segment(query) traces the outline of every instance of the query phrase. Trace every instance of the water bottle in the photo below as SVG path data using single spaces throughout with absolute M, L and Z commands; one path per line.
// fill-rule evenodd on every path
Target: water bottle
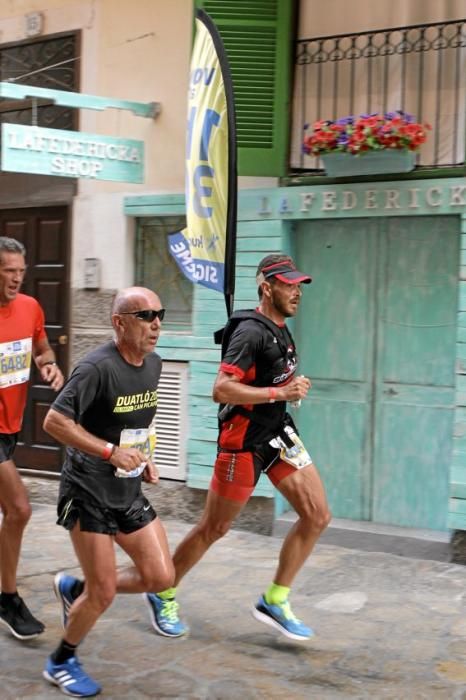
M 301 398 L 290 402 L 290 406 L 295 409 L 301 408 L 300 407 L 302 402 Z M 300 378 L 304 377 L 304 375 L 300 375 Z

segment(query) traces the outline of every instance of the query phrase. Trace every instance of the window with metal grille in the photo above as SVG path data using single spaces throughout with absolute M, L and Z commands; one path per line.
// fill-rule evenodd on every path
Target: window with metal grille
M 32 41 L 0 46 L 0 81 L 5 82 L 9 81 L 32 86 L 67 91 L 79 91 L 79 70 L 78 37 L 77 33 L 37 39 Z M 35 124 L 42 127 L 73 130 L 77 128 L 78 118 L 78 110 L 57 105 L 50 100 L 39 98 L 20 100 L 12 100 L 8 98 L 0 99 L 0 122 L 4 122 L 28 125 Z
M 186 447 L 188 431 L 187 391 L 188 387 L 188 363 L 176 362 L 164 362 L 158 389 L 158 402 L 156 418 L 156 425 L 157 439 L 155 455 L 155 461 L 161 477 L 177 480 L 186 480 Z
M 190 331 L 192 326 L 193 285 L 182 273 L 168 250 L 167 235 L 182 230 L 186 225 L 186 220 L 184 216 L 166 216 L 139 220 L 137 225 L 136 246 L 136 284 L 152 289 L 159 295 L 166 313 L 163 323 L 163 330 L 180 331 Z

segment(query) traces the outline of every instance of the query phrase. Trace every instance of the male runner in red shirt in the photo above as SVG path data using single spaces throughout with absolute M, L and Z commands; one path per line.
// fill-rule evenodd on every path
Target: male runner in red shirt
M 49 344 L 44 327 L 44 313 L 38 302 L 32 297 L 19 293 L 26 271 L 24 246 L 14 239 L 0 236 L 0 507 L 3 517 L 0 532 L 0 623 L 4 624 L 16 638 L 23 640 L 32 639 L 44 631 L 44 625 L 33 616 L 17 592 L 17 570 L 23 533 L 31 515 L 31 509 L 26 489 L 13 461 L 13 454 L 21 428 L 26 401 L 30 373 L 31 359 L 35 362 L 43 381 L 48 383 L 56 392 L 63 386 L 63 376 L 56 363 L 55 355 Z
M 302 294 L 301 283 L 311 283 L 311 277 L 297 270 L 290 256 L 275 254 L 266 257 L 259 264 L 256 277 L 260 303 L 256 310 L 234 312 L 224 331 L 222 346 L 222 359 L 213 390 L 213 400 L 220 404 L 218 453 L 203 515 L 198 523 L 187 535 L 175 551 L 173 559 L 176 571 L 175 586 L 201 558 L 212 544 L 225 534 L 252 494 L 261 473 L 265 474 L 296 511 L 298 518 L 283 542 L 274 579 L 253 609 L 254 617 L 292 639 L 307 640 L 314 632 L 292 613 L 288 599 L 291 585 L 330 519 L 324 488 L 317 469 L 299 438 L 291 417 L 286 413 L 286 402 L 301 401 L 307 394 L 311 385 L 309 378 L 297 375 L 297 355 L 294 343 L 285 321 L 297 313 Z M 176 587 L 161 592 L 144 594 L 155 630 L 162 635 L 174 637 L 183 635 L 188 629 L 178 618 L 178 604 L 175 598 Z

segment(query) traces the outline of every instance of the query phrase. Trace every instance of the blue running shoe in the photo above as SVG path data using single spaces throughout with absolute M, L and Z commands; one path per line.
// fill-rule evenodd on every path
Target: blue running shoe
M 54 664 L 50 656 L 43 672 L 43 677 L 52 684 L 59 687 L 63 693 L 73 697 L 91 697 L 100 693 L 102 689 L 100 685 L 85 673 L 77 657 L 72 657 L 62 664 Z
M 73 587 L 79 579 L 70 575 L 68 575 L 63 572 L 56 573 L 54 580 L 54 591 L 57 598 L 62 606 L 62 625 L 64 629 L 66 627 L 69 611 L 76 598 L 72 595 Z
M 142 593 L 143 597 L 149 608 L 152 625 L 158 634 L 168 637 L 179 637 L 187 633 L 188 627 L 179 620 L 178 613 L 179 605 L 175 599 L 161 599 L 158 595 L 151 593 Z
M 264 597 L 262 595 L 257 604 L 252 611 L 253 616 L 258 620 L 277 629 L 288 638 L 301 641 L 310 639 L 314 634 L 313 630 L 308 627 L 295 616 L 291 610 L 288 600 L 286 600 L 282 603 L 278 604 L 267 604 Z

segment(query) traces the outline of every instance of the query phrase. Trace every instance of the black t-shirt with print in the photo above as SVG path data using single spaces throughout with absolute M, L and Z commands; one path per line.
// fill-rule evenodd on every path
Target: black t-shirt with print
M 243 384 L 261 387 L 280 387 L 290 382 L 297 370 L 297 354 L 293 339 L 285 324 L 280 326 L 272 322 L 272 329 L 259 320 L 252 318 L 240 321 L 230 338 L 220 366 L 221 371 L 237 376 Z M 266 421 L 268 425 L 262 425 L 250 417 L 239 414 L 232 407 L 232 417 L 220 422 L 219 449 L 242 450 L 248 451 L 274 437 L 285 421 L 286 411 L 286 402 L 245 405 L 244 408 Z
M 146 356 L 141 366 L 135 366 L 126 362 L 118 350 L 114 342 L 110 341 L 87 355 L 78 364 L 53 404 L 52 408 L 70 418 L 92 434 L 115 444 L 119 445 L 121 430 L 126 429 L 148 428 L 155 414 L 157 405 L 157 390 L 162 364 L 161 358 L 155 352 Z M 62 490 L 68 491 L 73 484 L 102 506 L 117 508 L 127 508 L 139 492 L 141 477 L 131 478 L 116 478 L 114 468 L 110 463 L 68 446 L 62 473 Z

